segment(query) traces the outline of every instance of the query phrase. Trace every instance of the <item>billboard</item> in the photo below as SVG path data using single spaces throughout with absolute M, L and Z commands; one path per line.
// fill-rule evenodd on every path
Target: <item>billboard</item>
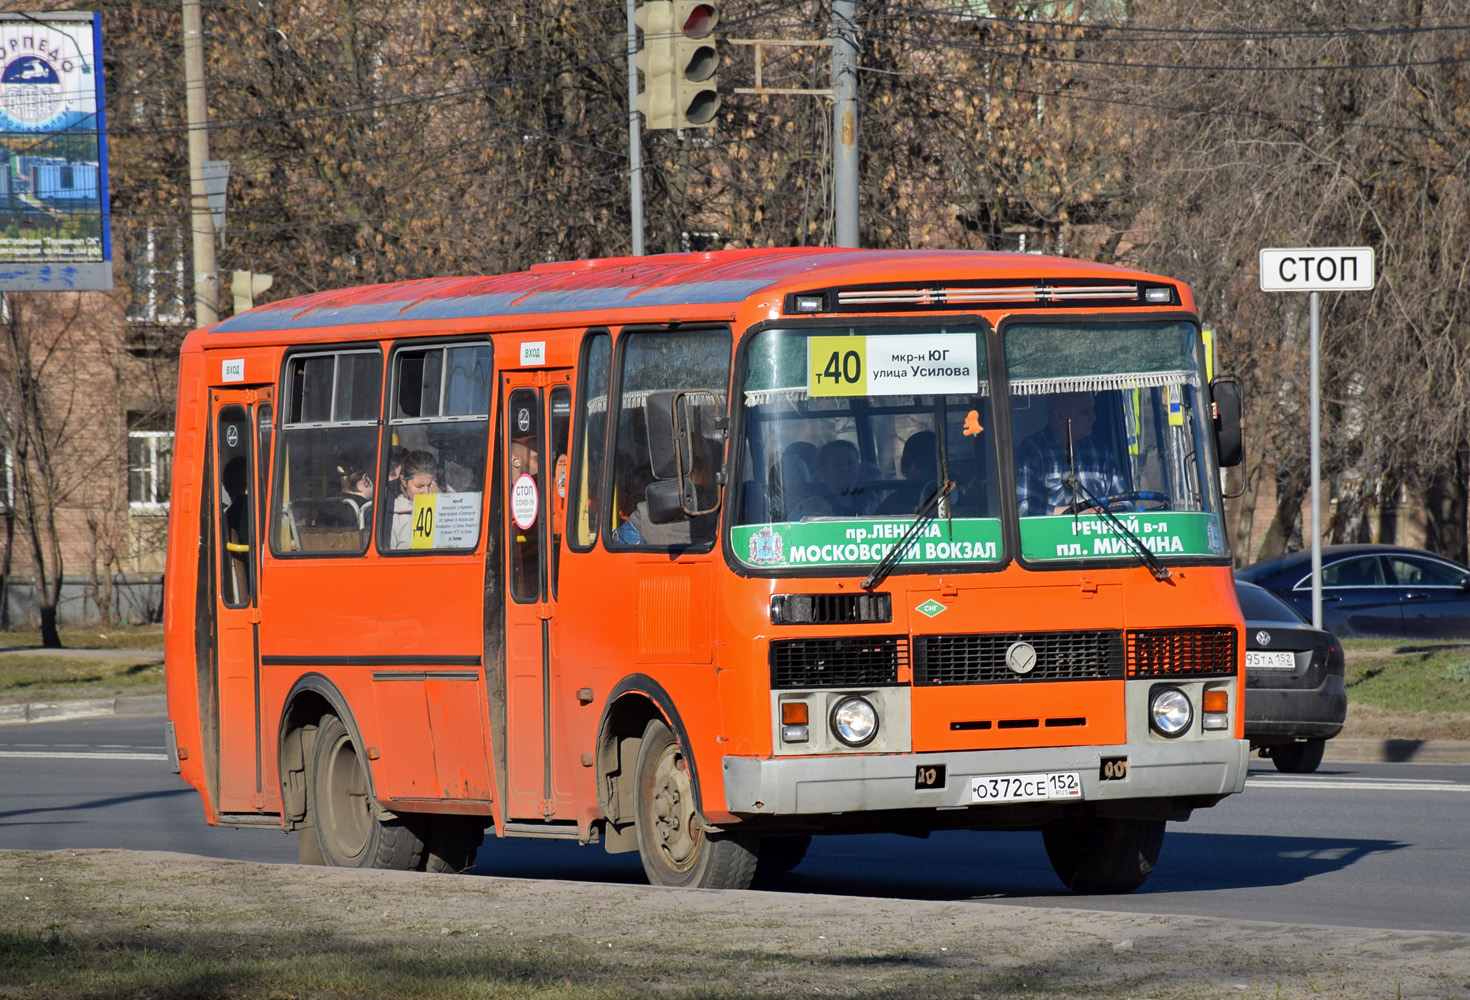
M 0 291 L 54 290 L 58 291 L 107 290 L 113 286 L 100 20 L 94 12 L 0 13 Z

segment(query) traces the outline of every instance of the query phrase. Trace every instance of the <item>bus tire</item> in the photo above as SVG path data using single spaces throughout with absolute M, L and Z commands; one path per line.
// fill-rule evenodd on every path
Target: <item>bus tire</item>
M 1311 739 L 1302 742 L 1279 745 L 1271 748 L 1269 756 L 1278 771 L 1293 774 L 1307 774 L 1317 770 L 1323 759 L 1325 751 L 1325 739 Z
M 476 818 L 441 815 L 431 818 L 425 841 L 424 870 L 430 873 L 459 874 L 473 867 L 479 848 L 483 842 L 485 833 L 484 821 Z
M 790 836 L 768 836 L 760 839 L 757 866 L 757 878 L 786 874 L 794 870 L 804 860 L 812 841 L 811 835 L 794 835 Z
M 1165 820 L 1089 816 L 1063 818 L 1047 824 L 1041 830 L 1047 855 L 1058 877 L 1074 892 L 1089 894 L 1118 894 L 1132 892 L 1148 878 L 1157 861 L 1165 830 Z
M 636 760 L 635 825 L 640 857 L 650 885 L 707 888 L 748 888 L 755 876 L 757 839 L 748 834 L 707 831 L 692 789 L 683 749 L 670 728 L 659 718 L 646 724 Z
M 313 826 L 323 863 L 334 867 L 415 870 L 422 861 L 423 841 L 403 820 L 381 818 L 380 809 L 371 794 L 366 768 L 346 726 L 336 715 L 322 716 L 312 754 L 310 794 Z

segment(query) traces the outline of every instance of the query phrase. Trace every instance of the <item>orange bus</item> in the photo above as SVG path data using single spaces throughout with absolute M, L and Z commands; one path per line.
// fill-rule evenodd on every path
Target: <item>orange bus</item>
M 1145 272 L 1028 254 L 790 248 L 556 263 L 505 276 L 423 280 L 313 294 L 256 308 L 190 334 L 182 347 L 166 582 L 168 745 L 174 767 L 200 794 L 208 823 L 295 831 L 303 862 L 452 872 L 472 865 L 486 831 L 637 851 L 652 884 L 743 888 L 757 871 L 790 870 L 817 834 L 948 829 L 1038 829 L 1058 876 L 1079 892 L 1129 892 L 1149 875 L 1166 825 L 1244 788 L 1241 628 L 1222 516 L 1220 466 L 1239 460 L 1239 389 L 1211 372 L 1189 287 Z

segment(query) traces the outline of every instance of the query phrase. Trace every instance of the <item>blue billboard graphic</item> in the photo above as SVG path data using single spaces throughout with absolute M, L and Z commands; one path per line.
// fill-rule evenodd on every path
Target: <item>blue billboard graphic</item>
M 51 12 L 30 14 L 0 13 L 0 290 L 104 290 L 112 288 L 112 270 L 100 26 L 99 16 L 89 12 Z

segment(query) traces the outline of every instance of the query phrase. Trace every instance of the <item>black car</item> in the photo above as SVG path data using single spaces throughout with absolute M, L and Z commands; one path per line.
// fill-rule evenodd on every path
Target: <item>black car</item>
M 1322 547 L 1322 623 L 1338 637 L 1380 636 L 1389 637 L 1470 637 L 1470 568 L 1422 550 L 1397 546 L 1360 544 Z M 1302 550 L 1237 570 L 1237 579 L 1261 585 L 1283 599 L 1309 621 L 1311 616 L 1311 551 Z
M 1345 718 L 1347 701 L 1344 684 L 1344 657 L 1341 645 L 1331 633 L 1311 627 L 1296 611 L 1264 588 L 1237 580 L 1236 591 L 1246 622 L 1246 649 L 1245 734 L 1253 749 L 1272 761 L 1280 772 L 1311 773 L 1322 761 L 1326 741 L 1340 733 Z

